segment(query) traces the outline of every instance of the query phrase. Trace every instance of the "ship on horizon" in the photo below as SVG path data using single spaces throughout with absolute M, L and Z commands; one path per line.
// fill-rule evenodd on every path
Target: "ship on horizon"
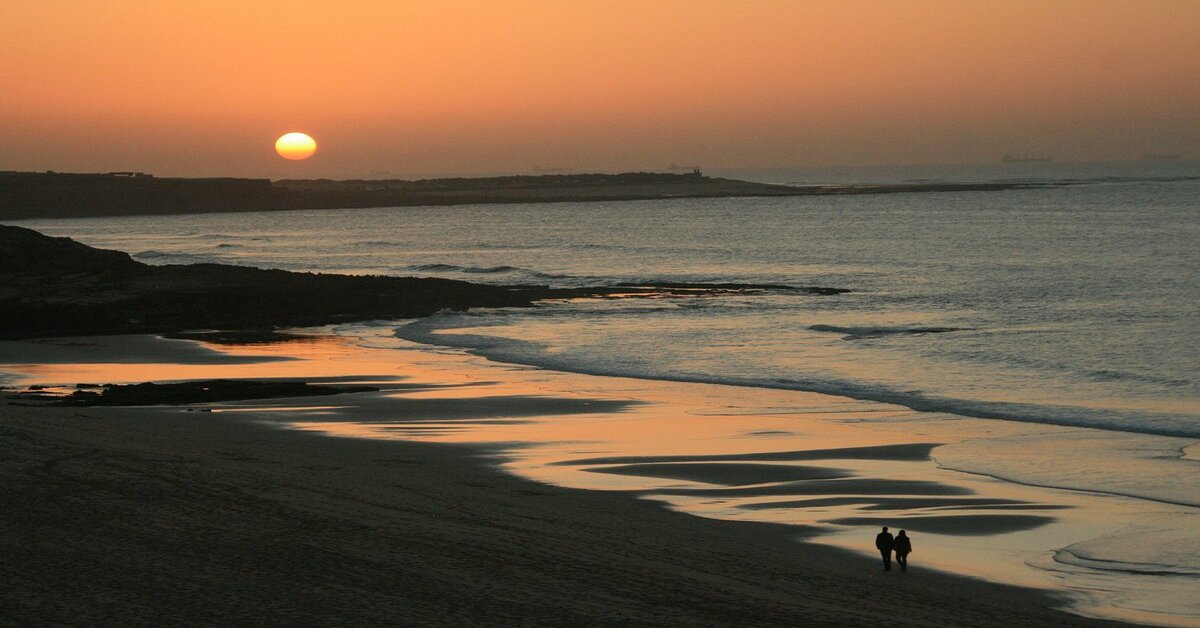
M 1000 161 L 1003 163 L 1041 163 L 1052 162 L 1053 158 L 1049 156 L 1032 155 L 1024 156 L 1009 154 L 1005 154 Z
M 1147 161 L 1177 161 L 1181 160 L 1182 156 L 1181 154 L 1173 153 L 1146 153 L 1142 156 L 1142 160 Z

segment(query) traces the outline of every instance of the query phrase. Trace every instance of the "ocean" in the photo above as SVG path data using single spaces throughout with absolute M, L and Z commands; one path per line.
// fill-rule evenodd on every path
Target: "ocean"
M 124 250 L 145 263 L 218 262 L 320 272 L 434 276 L 490 283 L 530 283 L 569 286 L 621 283 L 682 282 L 816 286 L 850 289 L 846 295 L 821 296 L 775 291 L 731 297 L 552 303 L 534 309 L 441 314 L 401 331 L 407 337 L 466 347 L 499 360 L 591 373 L 807 390 L 896 403 L 920 410 L 1200 438 L 1200 174 L 1194 162 L 1094 165 L 1013 164 L 971 168 L 871 169 L 757 173 L 759 180 L 813 184 L 951 181 L 1045 181 L 1072 185 L 1011 191 L 401 208 L 17 222 L 100 247 Z
M 320 272 L 432 276 L 502 284 L 588 285 L 686 283 L 832 287 L 850 292 L 820 296 L 776 287 L 715 296 L 570 300 L 527 308 L 443 313 L 386 329 L 403 340 L 465 350 L 495 361 L 580 373 L 748 387 L 817 392 L 945 415 L 1079 428 L 1079 439 L 1105 442 L 1084 452 L 1067 440 L 1013 442 L 1011 456 L 973 452 L 968 442 L 938 460 L 942 465 L 1021 484 L 1118 495 L 1181 508 L 1192 516 L 1155 527 L 1162 543 L 1134 530 L 1058 560 L 1091 569 L 1170 575 L 1172 587 L 1187 589 L 1200 580 L 1195 511 L 1200 501 L 1200 235 L 1200 162 L 998 164 L 981 166 L 734 171 L 708 173 L 766 182 L 840 186 L 876 183 L 1029 182 L 1046 186 L 995 192 L 948 192 L 395 208 L 22 221 L 14 223 L 104 248 L 120 249 L 151 264 L 214 262 Z M 1131 546 L 1149 549 L 1127 560 L 1095 558 L 1128 553 Z

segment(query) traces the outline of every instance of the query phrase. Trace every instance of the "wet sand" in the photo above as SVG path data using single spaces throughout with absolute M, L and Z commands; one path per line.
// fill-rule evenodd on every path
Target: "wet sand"
M 789 527 L 713 521 L 671 512 L 621 494 L 563 489 L 527 481 L 496 471 L 476 451 L 452 446 L 333 438 L 265 426 L 219 415 L 145 409 L 42 409 L 0 408 L 5 498 L 0 616 L 6 625 L 85 624 L 124 625 L 547 625 L 923 625 L 1093 625 L 1097 622 L 1046 610 L 1054 602 L 1042 594 L 930 573 L 903 580 L 878 572 L 874 561 L 842 551 L 792 541 L 797 532 Z
M 210 406 L 219 412 L 189 412 L 179 408 L 66 408 L 0 407 L 0 471 L 7 508 L 1 509 L 0 624 L 201 625 L 601 625 L 760 626 L 829 625 L 1098 625 L 1105 623 L 1051 610 L 1065 601 L 1044 593 L 921 569 L 907 574 L 883 573 L 871 556 L 800 541 L 814 531 L 803 526 L 714 520 L 669 510 L 620 490 L 577 490 L 518 478 L 497 468 L 515 462 L 512 444 L 460 445 L 325 436 L 340 425 L 344 434 L 424 433 L 469 443 L 481 424 L 497 431 L 496 440 L 531 428 L 568 429 L 570 421 L 617 421 L 646 407 L 642 401 L 581 392 L 576 397 L 498 394 L 493 382 L 468 381 L 428 369 L 410 382 L 395 369 L 413 364 L 318 343 L 254 350 L 243 347 L 223 359 L 195 354 L 169 369 L 157 364 L 59 364 L 32 370 L 40 378 L 109 374 L 114 382 L 158 376 L 201 378 L 237 369 L 248 377 L 267 374 L 371 382 L 386 390 L 320 399 L 275 400 Z M 693 450 L 694 463 L 667 470 L 683 483 L 782 481 L 786 485 L 857 483 L 872 494 L 958 495 L 954 486 L 932 481 L 828 477 L 828 472 L 795 465 L 768 470 L 729 453 L 710 453 L 736 462 L 722 470 Z M 766 453 L 784 460 L 829 460 L 833 468 L 855 458 L 874 465 L 915 464 L 928 458 L 928 443 L 881 443 L 854 448 L 813 438 L 813 450 Z M 562 442 L 580 460 L 560 468 L 579 477 L 646 479 L 669 455 L 608 455 L 592 446 Z M 307 360 L 253 362 L 249 357 L 290 352 Z M 88 341 L 78 347 L 98 359 L 107 341 Z M 624 465 L 627 475 L 590 472 Z

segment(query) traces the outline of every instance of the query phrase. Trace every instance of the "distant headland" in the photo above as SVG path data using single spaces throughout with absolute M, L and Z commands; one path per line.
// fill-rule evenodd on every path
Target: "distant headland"
M 167 178 L 139 172 L 79 173 L 0 171 L 0 220 L 177 214 L 502 203 L 576 202 L 682 198 L 752 197 L 915 192 L 994 191 L 1037 186 L 1026 183 L 925 183 L 841 186 L 797 186 L 760 183 L 706 176 L 698 170 L 685 173 L 561 174 L 467 178 L 361 180 L 208 178 Z

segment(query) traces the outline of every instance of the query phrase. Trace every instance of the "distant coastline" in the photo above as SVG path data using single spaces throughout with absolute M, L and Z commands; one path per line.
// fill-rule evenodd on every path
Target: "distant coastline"
M 549 174 L 526 176 L 408 180 L 253 179 L 241 178 L 165 178 L 137 172 L 96 173 L 20 172 L 0 172 L 0 220 L 177 214 L 510 203 L 578 202 L 686 198 L 705 198 L 974 191 L 999 191 L 1042 186 L 1028 182 L 948 183 L 927 182 L 896 184 L 838 186 L 826 185 L 800 186 L 771 184 L 712 177 L 699 173 Z

